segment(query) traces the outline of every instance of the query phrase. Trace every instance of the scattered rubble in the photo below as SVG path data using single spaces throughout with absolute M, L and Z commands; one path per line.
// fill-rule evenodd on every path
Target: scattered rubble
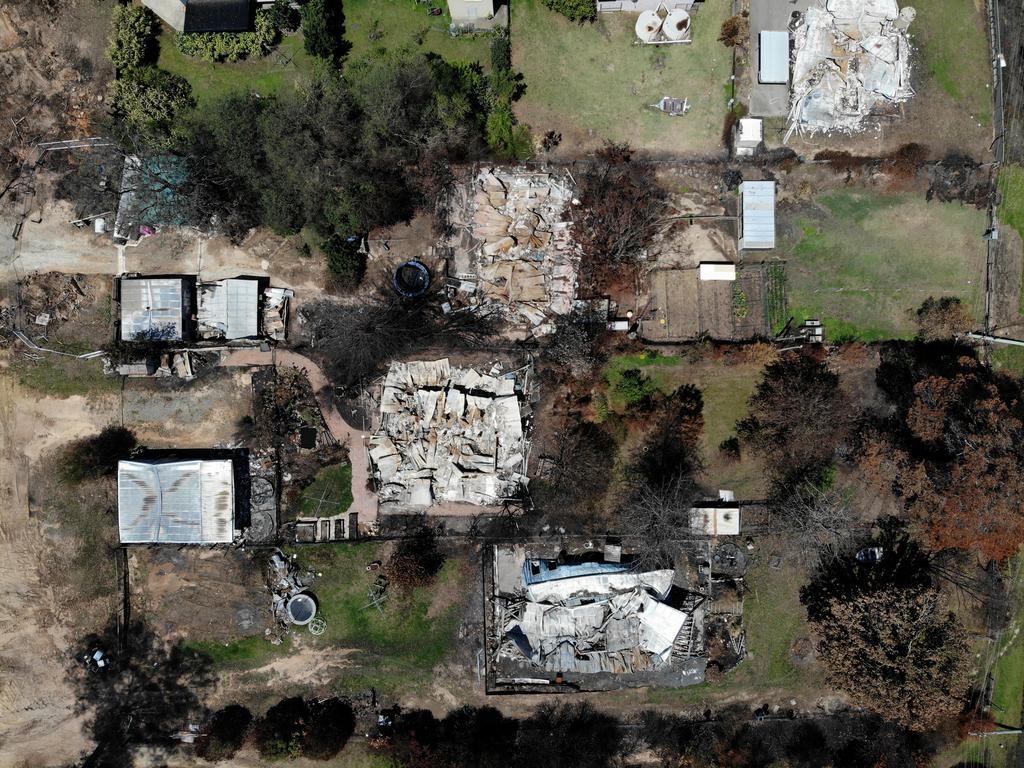
M 83 275 L 54 272 L 37 273 L 27 275 L 19 281 L 17 288 L 24 323 L 42 333 L 55 331 L 62 324 L 76 318 L 83 304 L 91 302 L 88 282 Z
M 852 133 L 863 129 L 869 117 L 893 110 L 897 104 L 907 101 L 914 93 L 910 85 L 911 49 L 906 30 L 917 14 L 912 7 L 899 8 L 895 0 L 825 0 L 823 5 L 809 8 L 795 28 L 792 79 L 792 100 L 786 141 L 794 132 L 811 134 L 832 131 Z
M 571 238 L 566 206 L 572 201 L 574 185 L 569 174 L 515 169 L 493 169 L 479 172 L 466 191 L 460 222 L 458 210 L 453 214 L 454 222 L 463 232 L 449 265 L 450 276 L 449 299 L 454 310 L 476 308 L 501 314 L 522 338 L 551 334 L 554 330 L 553 316 L 569 315 L 576 290 L 579 253 Z
M 447 359 L 428 362 L 392 363 L 383 385 L 380 400 L 380 423 L 369 442 L 369 452 L 382 504 L 390 502 L 422 508 L 441 502 L 464 502 L 488 506 L 519 497 L 527 482 L 526 472 L 529 444 L 524 426 L 523 406 L 531 383 L 531 365 L 505 373 L 497 363 L 484 375 L 471 368 L 453 368 Z

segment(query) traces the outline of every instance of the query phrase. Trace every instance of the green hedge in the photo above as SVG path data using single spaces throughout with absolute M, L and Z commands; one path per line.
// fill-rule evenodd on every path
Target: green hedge
M 256 14 L 255 31 L 235 33 L 230 32 L 177 34 L 176 39 L 176 46 L 183 55 L 213 62 L 227 61 L 232 62 L 247 58 L 258 58 L 266 56 L 278 42 L 280 34 L 272 12 L 262 11 Z

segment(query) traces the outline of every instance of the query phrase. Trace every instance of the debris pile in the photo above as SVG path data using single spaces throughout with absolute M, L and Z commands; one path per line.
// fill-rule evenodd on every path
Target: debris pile
M 464 250 L 455 256 L 454 281 L 450 295 L 455 308 L 474 307 L 501 314 L 509 324 L 518 328 L 522 337 L 547 335 L 555 330 L 551 315 L 568 315 L 571 311 L 577 283 L 578 251 L 572 241 L 565 210 L 574 195 L 570 176 L 518 169 L 504 170 L 494 169 L 478 173 L 467 196 L 461 224 L 468 236 Z
M 380 424 L 368 443 L 381 503 L 390 502 L 422 508 L 445 502 L 465 502 L 485 506 L 520 497 L 527 480 L 525 473 L 528 449 L 521 404 L 529 383 L 529 366 L 503 374 L 497 364 L 485 375 L 471 368 L 453 368 L 446 359 L 429 362 L 392 363 L 383 385 L 380 401 Z
M 690 592 L 670 604 L 670 593 L 674 598 L 679 590 L 673 590 L 675 570 L 634 571 L 627 563 L 586 561 L 568 562 L 529 558 L 523 547 L 496 548 L 496 566 L 494 612 L 498 638 L 496 658 L 551 673 L 624 674 L 664 670 L 683 657 L 695 657 L 703 654 L 704 597 Z M 702 671 L 703 660 L 692 667 Z
M 910 85 L 911 51 L 906 30 L 917 13 L 910 6 L 899 9 L 896 0 L 825 0 L 824 6 L 809 8 L 795 29 L 790 125 L 786 140 L 795 132 L 810 133 L 835 130 L 850 133 L 863 129 L 869 117 L 893 111 L 896 105 L 909 99 L 914 93 Z
M 297 595 L 306 594 L 309 587 L 315 579 L 315 574 L 308 572 L 300 572 L 292 558 L 287 557 L 281 550 L 275 550 L 270 556 L 268 568 L 268 586 L 272 594 L 274 618 L 281 624 L 288 625 L 295 623 L 293 616 L 289 614 L 288 605 Z
M 25 323 L 42 327 L 49 331 L 55 330 L 59 325 L 76 317 L 83 302 L 89 298 L 87 283 L 82 275 L 73 275 L 56 272 L 36 273 L 25 276 L 18 284 L 18 292 Z

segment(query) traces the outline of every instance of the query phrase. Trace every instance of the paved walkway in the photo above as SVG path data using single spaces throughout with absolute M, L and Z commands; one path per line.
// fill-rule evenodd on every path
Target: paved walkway
M 376 522 L 378 515 L 377 496 L 367 488 L 370 475 L 368 455 L 364 445 L 370 434 L 356 429 L 346 423 L 332 402 L 330 384 L 322 369 L 310 359 L 289 350 L 274 349 L 269 351 L 257 349 L 239 349 L 223 353 L 218 365 L 226 367 L 265 366 L 291 367 L 301 370 L 308 378 L 328 429 L 336 440 L 347 445 L 349 449 L 349 458 L 352 468 L 352 489 L 353 501 L 348 512 L 356 512 L 360 523 L 364 525 Z

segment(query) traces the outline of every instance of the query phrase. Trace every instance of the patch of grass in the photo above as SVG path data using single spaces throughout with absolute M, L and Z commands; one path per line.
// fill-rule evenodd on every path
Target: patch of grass
M 1022 725 L 1022 705 L 1024 705 L 1024 554 L 1020 554 L 1010 564 L 1010 572 L 1016 576 L 1010 587 L 1015 594 L 1018 609 L 1016 616 L 1004 635 L 1004 645 L 998 649 L 999 655 L 992 672 L 995 683 L 992 696 L 992 716 L 1000 724 L 1014 729 Z
M 996 345 L 989 355 L 989 359 L 990 363 L 995 370 L 1002 371 L 1018 377 L 1024 377 L 1024 347 L 1005 345 Z
M 1024 166 L 1013 164 L 1003 165 L 999 172 L 999 189 L 1001 197 L 997 213 L 999 221 L 1011 227 L 1024 237 Z
M 262 96 L 273 95 L 302 76 L 310 74 L 314 67 L 314 60 L 306 54 L 301 33 L 284 36 L 277 48 L 264 58 L 233 62 L 210 62 L 185 56 L 177 50 L 174 39 L 175 32 L 165 25 L 159 38 L 160 50 L 157 64 L 160 68 L 182 76 L 191 84 L 199 108 L 228 94 L 239 91 L 257 93 Z
M 185 643 L 185 648 L 190 651 L 204 655 L 210 658 L 213 664 L 227 668 L 253 668 L 268 663 L 274 658 L 286 654 L 290 646 L 287 637 L 282 644 L 276 646 L 270 643 L 262 636 L 249 636 L 226 644 L 210 641 L 189 641 Z
M 813 317 L 823 319 L 829 341 L 910 338 L 916 331 L 915 311 L 928 296 L 959 296 L 977 318 L 983 310 L 983 289 L 985 212 L 957 204 L 928 202 L 914 195 L 882 195 L 870 192 L 842 192 L 819 196 L 824 218 L 799 220 L 800 233 L 794 241 L 781 243 L 780 250 L 789 250 L 791 257 L 786 266 L 786 291 L 792 314 L 798 321 Z
M 309 486 L 302 491 L 300 510 L 302 516 L 314 516 L 327 517 L 344 513 L 351 505 L 353 498 L 351 487 L 352 479 L 352 467 L 347 464 L 339 464 L 323 468 Z
M 709 484 L 734 490 L 743 498 L 759 498 L 763 491 L 763 468 L 757 459 L 745 456 L 739 462 L 724 460 L 717 449 L 721 442 L 735 434 L 735 423 L 746 414 L 746 403 L 755 388 L 762 367 L 758 364 L 732 363 L 710 360 L 689 362 L 675 356 L 662 355 L 654 350 L 635 355 L 621 355 L 610 359 L 603 373 L 607 388 L 605 410 L 622 414 L 626 406 L 616 395 L 616 387 L 624 370 L 640 368 L 659 392 L 669 394 L 683 384 L 693 384 L 702 391 L 704 430 L 700 447 L 707 463 L 705 477 Z
M 925 67 L 942 90 L 953 98 L 959 108 L 963 109 L 984 125 L 992 124 L 991 68 L 989 58 L 989 43 L 981 4 L 959 0 L 922 0 L 913 4 L 918 14 L 909 30 L 914 44 L 919 47 Z
M 791 650 L 794 640 L 807 635 L 806 610 L 799 602 L 799 588 L 806 580 L 806 574 L 799 568 L 783 563 L 783 567 L 776 569 L 769 566 L 765 554 L 747 570 L 746 579 L 748 591 L 744 598 L 743 610 L 746 635 L 747 655 L 736 668 L 719 681 L 677 690 L 656 689 L 649 692 L 648 699 L 651 703 L 693 703 L 713 700 L 735 695 L 739 692 L 782 688 L 795 693 L 820 689 L 824 682 L 818 666 L 798 667 L 792 663 Z M 762 541 L 762 552 L 766 551 L 767 541 Z
M 458 60 L 480 62 L 487 71 L 490 67 L 490 33 L 481 33 L 453 38 L 449 32 L 451 20 L 445 0 L 434 0 L 429 4 L 421 4 L 413 0 L 344 0 L 345 38 L 351 45 L 347 60 L 354 61 L 377 49 L 392 49 L 406 47 L 425 53 L 434 53 L 449 61 Z M 428 16 L 429 7 L 442 8 L 441 16 Z M 379 39 L 371 40 L 370 34 L 380 35 Z
M 448 558 L 432 585 L 416 589 L 406 595 L 391 589 L 382 613 L 368 604 L 368 590 L 379 572 L 366 572 L 367 563 L 383 559 L 383 545 L 375 543 L 312 545 L 289 550 L 298 553 L 300 564 L 322 573 L 311 588 L 319 601 L 320 613 L 328 624 L 323 636 L 309 638 L 312 643 L 354 650 L 356 664 L 338 680 L 337 684 L 349 690 L 365 689 L 371 685 L 387 692 L 399 688 L 407 692 L 425 683 L 435 667 L 451 649 L 467 591 L 462 584 L 470 567 L 460 558 Z
M 523 73 L 527 91 L 516 105 L 517 115 L 539 135 L 550 129 L 561 132 L 566 143 L 596 145 L 607 139 L 654 151 L 711 151 L 719 149 L 727 108 L 723 90 L 731 74 L 732 51 L 717 40 L 722 23 L 730 14 L 730 3 L 718 0 L 701 4 L 693 17 L 693 40 L 691 44 L 662 46 L 654 53 L 650 46 L 635 45 L 635 13 L 602 14 L 594 23 L 575 24 L 545 7 L 540 0 L 515 0 L 510 7 L 514 69 Z M 665 95 L 688 99 L 692 109 L 683 117 L 671 117 L 649 107 Z
M 118 393 L 121 386 L 121 378 L 117 376 L 108 376 L 104 374 L 102 360 L 84 360 L 47 353 L 39 353 L 43 356 L 38 360 L 21 359 L 12 365 L 12 371 L 17 377 L 20 384 L 44 395 L 60 398 L 76 396 L 103 395 Z

